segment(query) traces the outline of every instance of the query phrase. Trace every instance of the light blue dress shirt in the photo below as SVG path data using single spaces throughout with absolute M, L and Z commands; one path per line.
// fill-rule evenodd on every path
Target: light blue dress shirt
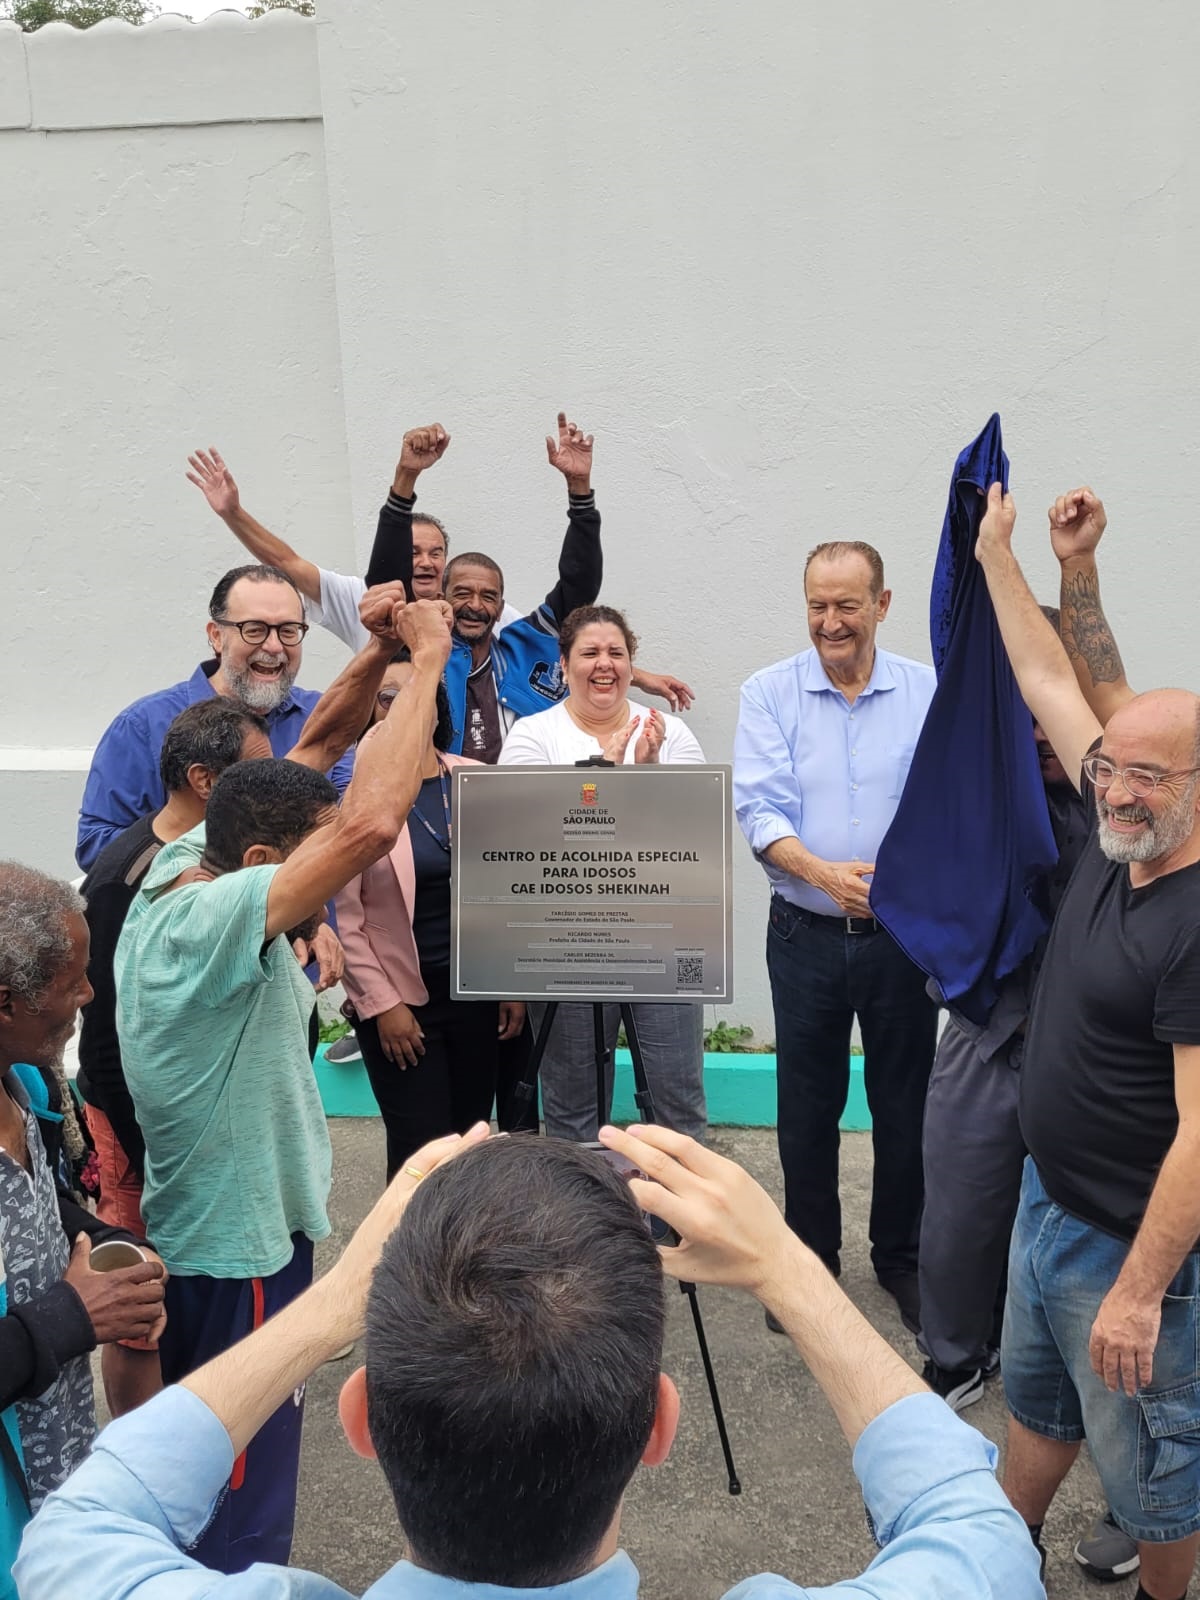
M 195 1564 L 178 1548 L 199 1536 L 234 1465 L 231 1441 L 215 1415 L 192 1392 L 175 1386 L 107 1427 L 88 1460 L 48 1500 L 26 1531 L 15 1571 L 21 1600 L 347 1600 L 347 1592 L 327 1579 L 298 1569 L 259 1565 L 235 1577 L 218 1574 Z M 981 1600 L 1044 1600 L 1037 1555 L 1026 1529 L 994 1480 L 995 1448 L 931 1393 L 899 1400 L 866 1428 L 854 1451 L 854 1466 L 881 1549 L 863 1576 L 818 1589 L 804 1589 L 774 1575 L 753 1576 L 733 1589 L 725 1600 Z M 570 1582 L 549 1588 L 517 1589 L 462 1583 L 400 1561 L 366 1592 L 365 1600 L 635 1600 L 640 1578 L 628 1556 L 620 1552 L 600 1567 Z
M 872 862 L 895 813 L 936 683 L 933 668 L 877 648 L 871 678 L 852 706 L 827 676 L 814 647 L 759 671 L 743 684 L 734 751 L 733 792 L 738 821 L 756 856 L 779 839 L 796 836 L 817 857 L 836 862 Z M 841 909 L 822 891 L 762 860 L 775 892 L 810 912 L 841 917 Z

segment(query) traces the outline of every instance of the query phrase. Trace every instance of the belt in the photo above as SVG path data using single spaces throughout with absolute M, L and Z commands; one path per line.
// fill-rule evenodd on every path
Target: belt
M 869 935 L 881 931 L 881 925 L 875 917 L 830 916 L 812 912 L 780 897 L 776 896 L 790 910 L 801 925 L 818 931 L 841 935 Z

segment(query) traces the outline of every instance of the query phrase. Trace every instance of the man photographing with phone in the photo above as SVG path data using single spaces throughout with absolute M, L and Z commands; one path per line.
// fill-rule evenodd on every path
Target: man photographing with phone
M 633 1600 L 639 1575 L 619 1546 L 622 1496 L 640 1461 L 655 1466 L 669 1454 L 680 1398 L 661 1366 L 664 1319 L 663 1275 L 742 1288 L 778 1317 L 821 1385 L 848 1440 L 880 1547 L 865 1577 L 820 1592 L 903 1600 L 935 1593 L 943 1600 L 1041 1600 L 1036 1551 L 993 1477 L 994 1449 L 932 1394 L 858 1313 L 817 1258 L 789 1231 L 773 1201 L 740 1167 L 683 1136 L 658 1127 L 601 1130 L 601 1141 L 648 1176 L 625 1183 L 596 1153 L 562 1141 L 488 1137 L 483 1124 L 418 1151 L 364 1222 L 336 1267 L 261 1330 L 108 1429 L 89 1460 L 49 1502 L 27 1532 L 15 1576 L 28 1600 L 85 1591 L 93 1600 L 269 1600 L 346 1600 L 342 1588 L 309 1572 L 263 1566 L 227 1579 L 200 1567 L 183 1552 L 202 1528 L 237 1455 L 276 1406 L 338 1348 L 366 1330 L 366 1366 L 348 1379 L 339 1408 L 350 1443 L 382 1464 L 411 1553 L 367 1591 L 368 1600 L 460 1600 L 474 1584 L 562 1600 Z M 738 1600 L 798 1600 L 809 1591 L 767 1574 L 741 1585 Z M 669 1222 L 684 1242 L 656 1251 L 638 1208 Z

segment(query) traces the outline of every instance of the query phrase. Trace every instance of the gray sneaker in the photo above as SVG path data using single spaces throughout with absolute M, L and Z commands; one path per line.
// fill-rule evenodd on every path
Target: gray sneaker
M 362 1060 L 362 1052 L 354 1032 L 350 1031 L 325 1049 L 325 1060 L 335 1065 L 346 1064 Z
M 1116 1525 L 1110 1512 L 1106 1511 L 1077 1543 L 1074 1549 L 1075 1558 L 1087 1575 L 1101 1582 L 1115 1582 L 1132 1574 L 1138 1570 L 1140 1559 L 1136 1543 Z

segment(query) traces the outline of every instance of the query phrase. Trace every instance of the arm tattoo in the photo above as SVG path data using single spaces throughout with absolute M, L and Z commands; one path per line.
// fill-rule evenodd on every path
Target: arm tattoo
M 1063 643 L 1073 663 L 1081 660 L 1088 668 L 1093 684 L 1120 682 L 1125 676 L 1122 660 L 1101 604 L 1098 577 L 1094 574 L 1074 573 L 1063 577 L 1061 589 L 1061 623 Z

